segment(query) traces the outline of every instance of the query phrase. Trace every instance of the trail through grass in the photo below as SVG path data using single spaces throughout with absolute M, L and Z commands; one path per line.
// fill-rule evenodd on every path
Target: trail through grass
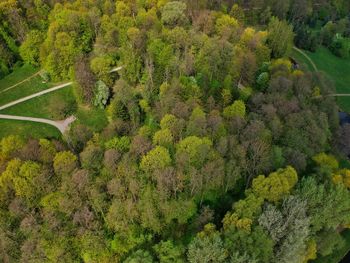
M 328 49 L 324 47 L 319 47 L 315 53 L 304 51 L 312 60 L 315 64 L 317 66 L 318 70 L 323 72 L 333 81 L 337 91 L 337 93 L 344 94 L 350 94 L 350 59 L 344 59 L 337 57 L 331 53 Z M 302 64 L 302 66 L 312 71 L 314 70 L 310 62 L 303 56 L 295 50 L 293 50 L 292 57 Z M 350 97 L 337 97 L 337 101 L 339 106 L 342 110 L 350 113 Z

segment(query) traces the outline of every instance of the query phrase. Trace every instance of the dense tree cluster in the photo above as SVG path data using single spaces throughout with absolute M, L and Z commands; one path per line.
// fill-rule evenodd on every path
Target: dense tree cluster
M 286 56 L 293 44 L 293 30 L 285 19 L 299 21 L 310 15 L 297 7 L 307 1 L 291 1 L 291 6 L 284 6 L 288 1 L 271 1 L 270 10 L 261 10 L 261 1 L 239 1 L 231 8 L 219 8 L 223 1 L 25 1 L 0 1 L 0 15 L 10 21 L 5 29 L 0 25 L 0 48 L 21 47 L 6 60 L 5 66 L 16 60 L 13 54 L 20 54 L 27 63 L 42 65 L 54 80 L 74 79 L 75 94 L 79 103 L 94 105 L 106 110 L 110 122 L 101 132 L 93 133 L 83 123 L 71 127 L 63 141 L 24 139 L 14 136 L 1 139 L 0 146 L 0 256 L 6 262 L 165 262 L 306 262 L 320 255 L 328 255 L 343 244 L 340 232 L 350 224 L 350 171 L 342 168 L 334 156 L 330 155 L 334 141 L 343 154 L 350 150 L 340 141 L 348 132 L 348 127 L 338 131 L 337 109 L 334 99 L 326 95 L 332 92 L 332 86 L 319 74 L 305 73 L 295 68 Z M 257 19 L 268 26 L 262 31 L 244 25 Z M 347 1 L 327 1 L 339 5 L 340 10 L 346 9 Z M 112 66 L 124 66 L 118 74 L 110 73 Z M 9 4 L 16 6 L 11 14 L 4 11 Z M 1 42 L 10 31 L 13 41 Z M 266 16 L 272 12 L 276 17 L 270 19 Z

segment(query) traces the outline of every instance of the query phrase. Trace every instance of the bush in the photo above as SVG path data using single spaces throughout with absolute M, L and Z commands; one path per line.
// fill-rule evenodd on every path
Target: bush
M 334 37 L 334 38 L 332 43 L 329 48 L 333 54 L 339 57 L 344 58 L 348 58 L 350 54 L 350 40 L 349 38 L 345 38 L 338 34 Z
M 95 87 L 95 91 L 94 106 L 98 107 L 102 109 L 106 106 L 110 96 L 110 91 L 106 84 L 103 81 L 99 80 L 98 82 L 97 80 Z

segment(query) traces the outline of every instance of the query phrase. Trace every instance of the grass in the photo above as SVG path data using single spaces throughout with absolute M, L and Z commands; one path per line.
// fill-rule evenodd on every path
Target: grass
M 324 47 L 319 47 L 315 53 L 304 51 L 314 62 L 318 68 L 318 70 L 323 72 L 334 82 L 336 89 L 337 93 L 346 94 L 350 94 L 350 59 L 344 59 L 337 57 L 331 53 L 328 49 Z M 312 71 L 313 69 L 307 59 L 300 54 L 293 50 L 292 57 L 301 63 L 302 67 L 306 68 Z M 339 106 L 342 110 L 350 113 L 350 97 L 337 97 L 337 102 Z
M 10 74 L 4 78 L 2 79 L 0 79 L 0 91 L 5 89 L 29 77 L 39 71 L 40 70 L 30 65 L 25 65 L 16 69 Z
M 27 65 L 26 65 L 17 69 L 5 78 L 0 80 L 0 105 L 8 103 L 12 101 L 32 94 L 51 87 L 55 84 L 51 83 L 42 83 L 41 76 L 36 76 L 26 81 L 11 89 L 1 93 L 5 89 L 14 85 L 35 74 L 39 70 Z M 55 101 L 64 101 L 71 105 L 76 104 L 72 86 L 70 86 L 21 103 L 0 111 L 1 114 L 17 115 L 21 116 L 43 118 L 55 120 L 56 119 L 53 115 L 49 105 Z M 49 137 L 60 138 L 60 133 L 56 128 L 43 124 L 12 120 L 0 120 L 0 138 L 12 134 L 17 134 L 26 137 L 32 137 L 36 138 L 45 137 Z M 100 131 L 107 125 L 108 121 L 106 115 L 105 110 L 85 107 L 79 107 L 73 114 L 77 117 L 77 121 L 86 125 L 94 131 Z
M 25 138 L 54 138 L 59 139 L 61 136 L 60 132 L 54 127 L 49 125 L 38 123 L 34 123 L 25 121 L 9 120 L 4 120 L 0 119 L 0 139 L 7 136 L 12 135 L 18 135 Z
M 70 86 L 44 95 L 21 103 L 6 109 L 0 111 L 0 113 L 5 114 L 32 117 L 51 119 L 55 119 L 50 110 L 50 105 L 54 100 L 59 101 L 65 101 L 70 104 L 75 103 L 75 100 L 72 87 Z
M 108 124 L 108 120 L 104 109 L 92 108 L 84 107 L 80 107 L 75 115 L 77 117 L 77 121 L 87 126 L 96 132 L 100 131 Z

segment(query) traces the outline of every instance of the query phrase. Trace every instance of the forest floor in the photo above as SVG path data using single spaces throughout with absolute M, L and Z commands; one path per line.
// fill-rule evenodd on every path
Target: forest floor
M 316 67 L 319 71 L 323 72 L 333 81 L 336 88 L 336 93 L 340 96 L 337 96 L 337 102 L 341 110 L 350 113 L 350 96 L 344 96 L 344 94 L 350 94 L 350 58 L 344 59 L 337 57 L 331 53 L 328 49 L 324 47 L 320 47 L 314 53 L 312 52 L 301 50 L 306 56 L 294 49 L 292 53 L 292 57 L 300 63 L 304 69 L 307 69 L 311 71 L 315 71 L 315 69 L 311 62 L 313 62 Z

